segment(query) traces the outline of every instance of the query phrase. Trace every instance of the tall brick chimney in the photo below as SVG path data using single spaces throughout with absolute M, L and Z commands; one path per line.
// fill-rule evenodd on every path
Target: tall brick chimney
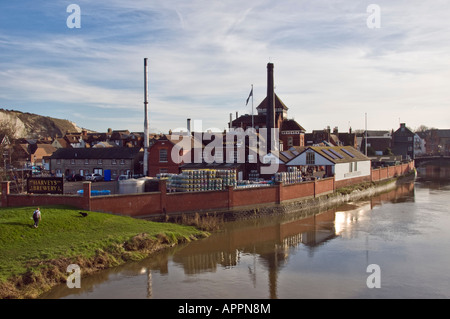
M 274 66 L 273 63 L 268 63 L 267 66 L 267 106 L 266 117 L 267 139 L 267 153 L 275 149 L 273 144 L 275 140 L 274 138 L 273 129 L 275 126 L 275 104 L 274 83 L 274 79 L 273 70 Z

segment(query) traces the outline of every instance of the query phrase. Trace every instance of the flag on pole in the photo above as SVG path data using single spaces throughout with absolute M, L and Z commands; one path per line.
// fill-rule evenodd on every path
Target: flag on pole
M 251 97 L 253 96 L 253 86 L 251 90 L 251 91 L 246 101 L 246 105 L 247 105 L 250 98 Z

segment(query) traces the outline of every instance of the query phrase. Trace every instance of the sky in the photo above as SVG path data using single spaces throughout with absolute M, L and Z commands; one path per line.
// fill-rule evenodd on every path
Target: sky
M 42 0 L 0 0 L 0 108 L 39 114 L 73 121 L 80 127 L 102 132 L 110 128 L 117 130 L 144 131 L 144 57 L 149 61 L 149 104 L 148 113 L 150 132 L 165 132 L 186 127 L 187 117 L 198 122 L 203 130 L 212 129 L 225 130 L 231 115 L 251 114 L 267 94 L 267 63 L 274 63 L 275 92 L 289 109 L 288 117 L 294 119 L 309 132 L 330 127 L 343 131 L 363 129 L 376 130 L 396 130 L 402 122 L 414 130 L 421 125 L 444 129 L 450 129 L 450 5 L 447 0 L 420 1 L 412 0 L 303 0 L 250 0 L 246 1 L 226 0 L 132 0 L 61 1 Z M 253 84 L 253 98 L 245 105 Z M 71 4 L 77 5 L 80 11 L 72 10 Z

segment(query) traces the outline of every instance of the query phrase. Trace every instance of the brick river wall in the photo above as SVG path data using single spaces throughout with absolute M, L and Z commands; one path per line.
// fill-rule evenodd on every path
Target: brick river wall
M 338 188 L 366 181 L 381 181 L 406 174 L 414 169 L 414 162 L 399 165 L 381 168 L 372 170 L 371 176 L 335 182 L 334 177 L 293 184 L 276 184 L 272 186 L 242 189 L 229 187 L 225 190 L 219 191 L 192 192 L 180 193 L 166 193 L 166 181 L 160 181 L 159 191 L 147 193 L 101 196 L 91 196 L 91 186 L 90 182 L 83 183 L 83 195 L 59 195 L 9 194 L 9 182 L 2 182 L 2 193 L 1 198 L 3 207 L 25 206 L 69 205 L 80 209 L 138 217 L 176 213 L 203 212 L 235 209 L 256 206 L 272 205 L 292 201 L 314 198 L 332 193 Z

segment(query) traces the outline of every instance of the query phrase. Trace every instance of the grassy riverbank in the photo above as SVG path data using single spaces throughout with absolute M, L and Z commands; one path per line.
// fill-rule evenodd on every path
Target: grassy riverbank
M 33 298 L 56 284 L 65 282 L 69 273 L 65 270 L 70 263 L 79 264 L 83 275 L 121 264 L 128 261 L 141 259 L 162 248 L 207 236 L 206 233 L 193 227 L 164 223 L 158 223 L 126 217 L 102 213 L 88 212 L 88 217 L 82 217 L 78 209 L 60 206 L 41 207 L 42 219 L 37 229 L 33 227 L 32 213 L 36 207 L 0 208 L 0 298 Z

